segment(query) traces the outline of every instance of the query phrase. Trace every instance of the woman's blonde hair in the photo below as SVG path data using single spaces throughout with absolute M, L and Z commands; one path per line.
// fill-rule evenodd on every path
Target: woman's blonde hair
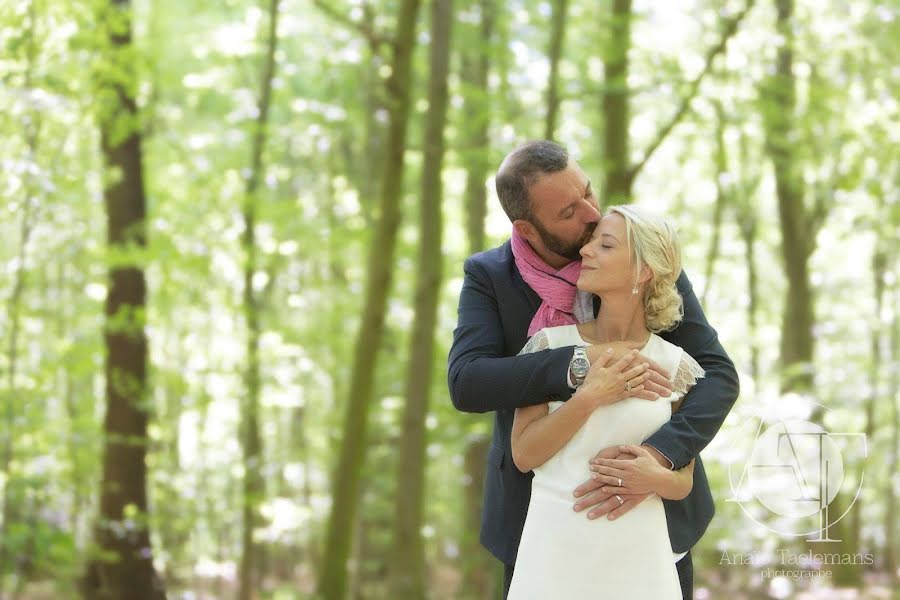
M 638 286 L 642 266 L 646 265 L 651 272 L 651 278 L 646 282 L 642 297 L 647 328 L 655 333 L 671 330 L 683 319 L 683 301 L 675 285 L 681 271 L 681 254 L 679 241 L 674 227 L 666 218 L 633 205 L 619 205 L 608 208 L 607 215 L 614 213 L 620 214 L 625 220 L 627 241 L 635 266 L 634 286 Z

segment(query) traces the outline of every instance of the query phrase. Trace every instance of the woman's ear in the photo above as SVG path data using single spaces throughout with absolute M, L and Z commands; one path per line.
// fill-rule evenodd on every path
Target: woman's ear
M 640 271 L 638 282 L 642 284 L 649 282 L 651 279 L 653 274 L 650 268 L 645 264 L 643 264 Z

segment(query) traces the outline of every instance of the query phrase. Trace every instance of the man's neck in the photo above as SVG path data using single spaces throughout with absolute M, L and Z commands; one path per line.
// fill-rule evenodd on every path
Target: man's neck
M 526 240 L 526 243 L 528 243 L 539 257 L 549 266 L 557 271 L 562 269 L 573 261 L 573 260 L 560 255 L 548 250 L 535 248 L 535 246 Z

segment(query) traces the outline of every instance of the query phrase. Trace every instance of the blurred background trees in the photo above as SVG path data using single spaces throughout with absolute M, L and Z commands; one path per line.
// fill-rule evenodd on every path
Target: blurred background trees
M 599 189 L 602 203 L 637 202 L 673 216 L 681 231 L 686 269 L 742 378 L 742 397 L 716 441 L 704 453 L 719 513 L 694 555 L 698 597 L 830 597 L 841 586 L 878 599 L 897 587 L 900 424 L 900 326 L 898 322 L 900 6 L 887 0 L 692 0 L 681 2 L 550 0 L 228 0 L 224 2 L 25 0 L 0 4 L 0 232 L 0 340 L 0 598 L 127 597 L 165 593 L 168 598 L 489 598 L 498 594 L 499 566 L 477 543 L 489 417 L 456 413 L 448 399 L 445 368 L 465 256 L 506 240 L 510 227 L 493 194 L 491 175 L 507 151 L 526 139 L 552 137 L 570 148 Z M 807 394 L 822 406 L 813 417 L 829 428 L 867 434 L 867 457 L 848 460 L 846 487 L 861 486 L 860 497 L 835 529 L 841 550 L 779 535 L 757 524 L 731 498 L 735 434 L 756 408 L 794 393 Z M 760 578 L 776 548 L 873 554 L 873 564 L 838 570 L 825 584 Z M 722 552 L 763 553 L 757 565 L 720 565 Z

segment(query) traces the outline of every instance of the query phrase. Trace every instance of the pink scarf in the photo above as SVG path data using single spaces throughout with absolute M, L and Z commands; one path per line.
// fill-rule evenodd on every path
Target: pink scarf
M 581 268 L 581 260 L 573 261 L 558 271 L 549 266 L 537 254 L 525 239 L 513 229 L 511 245 L 516 265 L 525 282 L 541 297 L 542 303 L 533 318 L 528 330 L 529 337 L 543 328 L 577 323 L 574 313 L 574 305 L 577 291 L 576 284 Z

